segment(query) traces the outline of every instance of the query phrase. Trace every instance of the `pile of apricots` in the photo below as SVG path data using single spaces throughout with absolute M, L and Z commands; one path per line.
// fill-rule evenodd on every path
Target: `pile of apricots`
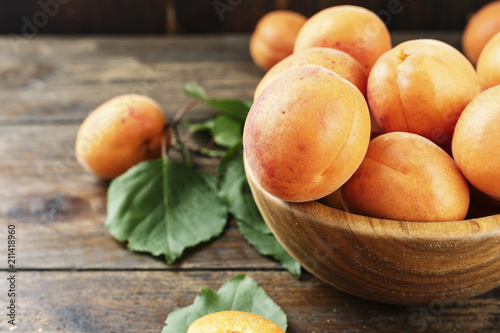
M 318 200 L 338 208 L 340 194 L 341 208 L 353 213 L 380 218 L 408 221 L 452 221 L 466 219 L 473 192 L 500 206 L 500 0 L 482 7 L 469 21 L 463 33 L 462 44 L 464 54 L 447 43 L 432 39 L 415 39 L 393 46 L 389 32 L 383 21 L 371 11 L 358 6 L 344 5 L 327 8 L 308 18 L 291 11 L 279 10 L 268 13 L 258 23 L 250 40 L 250 54 L 255 63 L 266 72 L 255 90 L 254 103 L 246 120 L 243 136 L 244 151 L 247 166 L 263 189 L 281 200 L 299 202 Z

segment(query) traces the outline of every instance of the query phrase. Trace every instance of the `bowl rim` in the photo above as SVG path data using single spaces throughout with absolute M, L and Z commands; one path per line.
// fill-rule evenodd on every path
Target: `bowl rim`
M 285 201 L 274 196 L 261 187 L 251 172 L 244 158 L 244 166 L 248 181 L 252 183 L 254 188 L 262 193 L 268 201 L 272 201 L 283 209 L 294 211 L 310 221 L 332 228 L 348 229 L 357 234 L 367 236 L 373 236 L 374 232 L 381 231 L 385 237 L 394 238 L 416 238 L 422 241 L 431 242 L 450 242 L 458 239 L 500 236 L 500 213 L 482 217 L 451 221 L 403 221 L 370 217 L 352 213 L 329 206 L 318 201 L 298 202 Z

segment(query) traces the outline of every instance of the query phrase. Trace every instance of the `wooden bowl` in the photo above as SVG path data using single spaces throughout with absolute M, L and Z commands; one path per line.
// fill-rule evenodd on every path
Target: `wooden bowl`
M 483 293 L 500 285 L 500 215 L 450 222 L 412 222 L 378 219 L 353 214 L 332 208 L 317 202 L 293 203 L 280 200 L 262 189 L 245 165 L 248 180 L 256 203 L 266 222 L 283 247 L 306 269 L 321 280 L 343 291 L 366 299 L 393 304 L 428 304 L 434 302 L 449 302 Z

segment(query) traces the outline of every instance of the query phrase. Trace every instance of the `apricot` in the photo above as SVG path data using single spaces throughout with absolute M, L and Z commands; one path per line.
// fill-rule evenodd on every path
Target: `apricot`
M 241 311 L 230 310 L 212 313 L 204 316 L 194 321 L 188 328 L 187 333 L 243 333 L 247 332 L 258 333 L 284 333 L 283 329 L 279 326 L 271 321 L 265 318 L 255 314 Z
M 258 66 L 264 70 L 268 70 L 277 63 L 288 56 L 293 53 L 295 40 L 300 29 L 305 22 L 307 18 L 299 13 L 287 10 L 276 10 L 268 13 L 259 20 L 251 37 L 249 46 L 250 54 L 253 60 Z
M 373 65 L 380 56 L 392 47 L 390 34 L 383 21 L 374 13 L 364 8 L 350 5 L 342 5 L 340 6 L 335 6 L 322 10 L 307 20 L 298 35 L 295 43 L 294 52 L 311 47 L 327 47 L 341 50 L 349 54 L 361 64 L 368 74 Z
M 460 220 L 464 219 L 467 213 L 470 201 L 468 183 L 451 157 L 441 148 L 429 140 L 416 134 L 400 132 L 394 132 L 381 135 L 371 141 L 365 158 L 356 172 L 341 188 L 342 200 L 347 211 L 354 213 L 372 217 L 406 221 L 419 221 L 423 222 Z
M 471 17 L 464 30 L 462 37 L 462 47 L 465 54 L 473 64 L 476 64 L 483 48 L 486 44 L 496 33 L 500 32 L 500 1 L 495 1 L 485 5 Z
M 472 185 L 481 191 L 494 198 L 500 201 L 500 90 L 500 86 L 496 86 L 482 92 L 469 104 L 460 117 L 457 123 L 452 143 L 452 152 L 457 164 L 465 176 Z
M 146 96 L 130 94 L 118 96 L 102 104 L 89 114 L 79 128 L 76 139 L 75 147 L 77 160 L 83 168 L 101 177 L 111 179 L 120 175 L 136 164 L 146 160 L 160 157 L 164 128 L 167 122 L 162 109 L 155 101 Z M 170 130 L 166 134 L 167 150 L 170 140 Z
M 480 84 L 482 89 L 487 89 L 500 84 L 500 33 L 497 33 L 486 45 L 483 49 L 477 63 L 476 69 Z
M 249 169 L 263 189 L 282 200 L 299 202 L 317 200 L 335 191 L 352 175 L 362 161 L 368 145 L 370 136 L 370 118 L 367 105 L 363 96 L 355 86 L 335 73 L 318 65 L 304 65 L 293 69 L 285 73 L 265 88 L 254 103 L 247 117 L 243 133 L 244 155 Z
M 479 92 L 479 85 L 476 73 L 470 62 L 457 50 L 451 46 L 440 41 L 422 39 L 408 41 L 400 44 L 380 57 L 369 74 L 367 89 L 367 98 L 370 109 L 379 126 L 386 132 L 400 131 L 418 134 L 431 140 L 444 148 L 450 145 L 455 124 L 464 108 Z
M 255 91 L 254 101 L 265 87 L 285 72 L 296 67 L 304 65 L 318 65 L 330 70 L 352 83 L 365 95 L 366 93 L 367 74 L 362 67 L 356 60 L 346 53 L 336 49 L 315 47 L 302 50 L 295 53 L 282 60 L 268 71 L 260 81 Z

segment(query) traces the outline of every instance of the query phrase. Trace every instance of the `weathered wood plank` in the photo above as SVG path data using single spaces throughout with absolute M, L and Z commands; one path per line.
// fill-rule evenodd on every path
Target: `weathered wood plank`
M 83 173 L 68 173 L 60 176 L 56 174 L 6 177 L 0 177 L 0 234 L 6 237 L 7 225 L 16 224 L 18 240 L 18 267 L 22 268 L 39 269 L 54 268 L 61 269 L 116 269 L 236 269 L 241 268 L 254 269 L 281 269 L 279 264 L 258 254 L 244 239 L 232 220 L 221 237 L 187 250 L 184 256 L 172 265 L 167 265 L 164 257 L 154 257 L 129 251 L 124 244 L 118 242 L 112 237 L 104 226 L 106 214 L 106 183 L 89 174 Z M 1 262 L 0 267 L 5 268 L 7 262 Z
M 157 39 L 153 38 L 141 39 L 78 39 L 70 41 L 66 39 L 52 39 L 34 40 L 20 46 L 20 52 L 15 55 L 5 39 L 1 42 L 0 61 L 0 102 L 2 106 L 0 114 L 0 122 L 19 121 L 23 122 L 74 121 L 79 122 L 94 108 L 108 99 L 122 94 L 137 93 L 148 95 L 158 101 L 169 117 L 190 100 L 182 94 L 183 85 L 190 81 L 195 81 L 205 86 L 211 96 L 252 99 L 254 89 L 262 74 L 249 60 L 247 48 L 247 37 L 222 39 L 217 43 L 200 43 L 201 47 L 196 46 L 201 40 L 196 38 L 192 39 Z M 68 48 L 69 43 L 76 46 Z M 196 112 L 191 116 L 196 118 Z
M 46 38 L 36 39 L 19 45 L 19 53 L 15 52 L 7 38 L 0 39 L 0 124 L 25 123 L 35 123 L 57 121 L 81 122 L 89 112 L 107 99 L 126 93 L 142 93 L 150 96 L 159 102 L 170 116 L 190 100 L 181 94 L 185 82 L 195 81 L 203 85 L 211 96 L 236 98 L 252 100 L 254 89 L 263 74 L 252 62 L 248 53 L 248 35 L 235 35 L 226 37 L 146 38 L 74 38 Z M 444 40 L 456 47 L 460 48 L 460 33 L 432 32 L 411 32 L 405 33 L 393 33 L 393 45 L 414 38 L 435 38 Z M 189 116 L 199 121 L 204 115 L 195 111 Z
M 33 269 L 51 268 L 68 269 L 91 268 L 146 268 L 165 269 L 196 268 L 215 269 L 244 267 L 251 268 L 280 268 L 279 264 L 261 256 L 246 242 L 232 221 L 221 238 L 188 250 L 185 257 L 172 266 L 167 266 L 163 258 L 156 258 L 131 252 L 111 237 L 103 225 L 106 215 L 106 194 L 108 183 L 84 171 L 77 162 L 73 146 L 79 124 L 47 125 L 26 125 L 4 126 L 0 132 L 0 211 L 0 233 L 6 232 L 6 226 L 11 223 L 17 224 L 19 234 L 19 259 L 20 267 Z M 206 172 L 214 171 L 216 161 L 208 158 L 198 158 L 194 161 Z M 172 154 L 172 158 L 179 159 L 178 154 Z M 3 262 L 0 267 L 6 267 Z
M 83 170 L 78 163 L 75 155 L 74 146 L 77 133 L 80 123 L 63 123 L 61 124 L 48 124 L 38 125 L 34 124 L 5 126 L 0 126 L 0 153 L 2 157 L 0 161 L 0 178 L 6 177 L 6 181 L 13 177 L 22 178 L 35 176 L 39 177 L 41 182 L 45 177 L 50 182 L 66 182 L 66 176 L 76 173 L 81 174 Z M 200 169 L 207 172 L 215 172 L 218 159 L 195 154 L 194 159 Z M 212 114 L 211 110 L 202 108 L 193 113 L 198 113 L 198 117 L 205 118 Z M 180 153 L 172 149 L 169 154 L 175 160 L 180 160 Z M 5 186 L 0 191 L 6 191 L 4 195 L 8 198 L 12 191 Z M 206 144 L 201 140 L 189 140 L 190 144 L 195 145 L 195 143 Z M 187 127 L 181 127 L 182 132 L 187 132 Z M 20 187 L 19 191 L 27 190 Z
M 64 272 L 54 271 L 35 272 L 29 271 L 17 273 L 18 332 L 60 332 L 159 332 L 167 316 L 171 311 L 191 304 L 199 291 L 206 286 L 216 290 L 229 279 L 242 272 L 229 270 L 222 272 L 194 271 L 190 272 L 138 271 L 95 272 L 91 271 Z M 473 332 L 499 331 L 500 327 L 500 289 L 495 290 L 478 297 L 446 304 L 441 300 L 420 306 L 394 306 L 362 300 L 334 289 L 312 277 L 299 282 L 286 272 L 243 271 L 255 280 L 287 314 L 289 323 L 288 333 L 303 332 Z M 0 324 L 0 330 L 7 331 L 9 326 L 4 318 Z M 7 290 L 7 278 L 1 278 L 0 289 Z M 0 302 L 5 305 L 6 295 L 2 295 Z

